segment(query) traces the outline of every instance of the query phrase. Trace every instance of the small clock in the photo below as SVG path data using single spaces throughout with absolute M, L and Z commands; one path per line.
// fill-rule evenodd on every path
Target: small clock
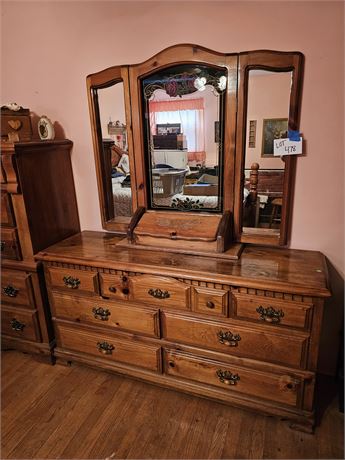
M 54 127 L 52 123 L 48 117 L 44 116 L 43 116 L 39 119 L 38 126 L 38 132 L 41 139 L 42 140 L 53 140 L 55 136 L 55 132 Z

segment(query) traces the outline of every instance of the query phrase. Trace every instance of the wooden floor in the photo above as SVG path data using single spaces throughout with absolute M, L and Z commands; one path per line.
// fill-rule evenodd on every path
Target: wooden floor
M 1 458 L 30 459 L 107 459 L 111 458 L 192 459 L 244 459 L 279 458 L 298 459 L 313 458 L 332 459 L 343 458 L 343 415 L 338 410 L 337 397 L 326 400 L 322 422 L 314 435 L 306 434 L 290 430 L 285 422 L 244 411 L 118 376 L 79 366 L 66 367 L 59 365 L 52 366 L 38 362 L 28 355 L 13 351 L 2 352 L 2 449 Z M 331 392 L 327 386 L 325 394 L 330 396 Z

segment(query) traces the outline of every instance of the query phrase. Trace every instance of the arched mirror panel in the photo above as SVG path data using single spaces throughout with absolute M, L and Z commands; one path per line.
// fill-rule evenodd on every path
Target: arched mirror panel
M 202 212 L 222 212 L 223 203 L 224 112 L 227 81 L 227 70 L 204 65 L 184 64 L 176 66 L 171 66 L 142 78 L 141 85 L 145 161 L 148 193 L 148 209 Z

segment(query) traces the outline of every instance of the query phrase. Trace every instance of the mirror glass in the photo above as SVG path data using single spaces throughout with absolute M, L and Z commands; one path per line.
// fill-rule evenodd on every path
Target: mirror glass
M 287 137 L 292 72 L 273 72 L 265 70 L 253 69 L 248 72 L 248 87 L 246 133 L 243 200 L 242 224 L 244 233 L 255 227 L 255 232 L 267 233 L 279 235 L 281 222 L 283 198 L 284 170 L 285 164 L 281 157 L 273 157 L 273 139 Z
M 118 217 L 130 217 L 132 214 L 132 202 L 129 161 L 126 125 L 124 97 L 124 87 L 123 82 L 119 82 L 111 86 L 97 90 L 99 115 L 102 143 L 100 150 L 103 154 L 102 165 L 103 184 L 105 189 L 105 195 L 108 206 L 109 218 Z
M 222 211 L 222 193 L 223 179 L 222 175 L 225 97 L 227 82 L 227 73 L 226 69 L 194 64 L 186 64 L 167 68 L 142 79 L 141 83 L 146 167 L 148 180 L 148 207 L 152 209 L 171 209 L 185 211 Z

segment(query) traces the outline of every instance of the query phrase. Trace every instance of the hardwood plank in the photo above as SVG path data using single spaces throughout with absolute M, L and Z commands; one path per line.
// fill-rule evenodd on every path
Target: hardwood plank
M 253 458 L 297 459 L 302 458 L 344 458 L 343 433 L 344 415 L 339 412 L 337 397 L 327 403 L 321 422 L 313 435 L 290 430 L 286 422 L 188 395 L 78 365 L 70 367 L 52 366 L 38 362 L 32 357 L 16 351 L 2 353 L 2 378 L 10 377 L 12 384 L 2 388 L 2 458 L 31 459 L 85 459 L 154 458 L 158 459 Z M 325 387 L 323 394 L 328 397 L 331 392 L 329 387 Z M 16 363 L 16 367 L 11 367 L 10 362 Z M 28 371 L 22 372 L 25 367 Z
M 108 398 L 112 398 L 117 389 L 116 385 L 113 385 L 114 381 L 113 377 L 104 373 L 97 373 L 93 371 L 89 373 L 91 377 L 88 381 L 88 385 L 84 388 L 85 392 L 73 408 L 70 407 L 68 412 L 65 417 L 63 424 L 57 426 L 47 438 L 43 445 L 36 451 L 35 458 L 61 458 L 63 452 L 67 443 L 69 443 L 74 438 L 75 434 L 80 428 L 84 421 L 93 417 L 93 413 L 97 406 L 104 408 Z
M 97 406 L 89 419 L 86 419 L 79 429 L 75 432 L 75 436 L 62 452 L 62 458 L 98 458 L 97 454 L 91 455 L 91 451 L 97 450 L 102 444 L 112 426 L 118 425 L 120 430 L 122 424 L 121 419 L 129 418 L 133 415 L 127 409 L 139 395 L 140 391 L 140 386 L 133 381 L 129 381 L 116 377 L 112 384 L 117 386 L 116 397 L 105 401 L 103 407 Z M 113 452 L 113 447 L 108 445 L 108 451 Z M 83 441 L 81 444 L 81 438 Z

